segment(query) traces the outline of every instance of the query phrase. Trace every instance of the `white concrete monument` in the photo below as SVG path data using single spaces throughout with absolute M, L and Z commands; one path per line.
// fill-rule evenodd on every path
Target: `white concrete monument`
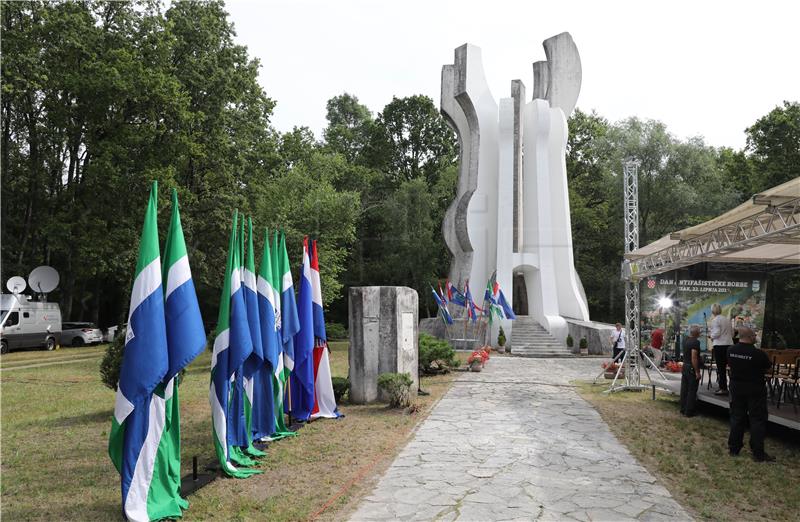
M 496 269 L 498 283 L 518 314 L 530 316 L 562 344 L 568 333 L 566 318 L 589 321 L 586 297 L 574 266 L 565 155 L 568 132 L 567 119 L 574 109 L 581 86 L 581 61 L 576 47 L 569 33 L 563 33 L 543 41 L 547 60 L 533 63 L 534 88 L 531 102 L 525 99 L 525 87 L 519 79 L 511 81 L 511 97 L 495 100 L 486 82 L 479 48 L 468 43 L 455 50 L 455 63 L 442 68 L 441 111 L 458 134 L 460 145 L 460 168 L 457 195 L 446 214 L 443 229 L 446 243 L 454 257 L 449 278 L 462 289 L 466 279 L 479 306 L 487 280 Z M 502 325 L 514 345 L 512 322 L 503 320 Z M 496 339 L 498 325 L 496 321 L 490 339 Z

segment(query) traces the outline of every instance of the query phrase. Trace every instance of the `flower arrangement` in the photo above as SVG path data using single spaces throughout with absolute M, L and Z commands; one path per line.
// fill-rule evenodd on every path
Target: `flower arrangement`
M 480 371 L 488 360 L 490 356 L 489 353 L 490 347 L 483 347 L 472 352 L 467 361 L 471 371 Z
M 616 371 L 619 367 L 619 363 L 610 361 L 604 361 L 600 366 L 608 372 L 616 372 Z
M 668 361 L 665 366 L 665 368 L 669 371 L 673 373 L 678 373 L 682 371 L 682 367 L 683 363 L 679 362 L 672 361 Z

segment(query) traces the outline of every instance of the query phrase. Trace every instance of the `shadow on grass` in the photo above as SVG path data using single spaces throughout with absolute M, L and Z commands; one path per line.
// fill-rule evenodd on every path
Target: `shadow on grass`
M 113 409 L 108 409 L 90 413 L 82 414 L 69 417 L 60 417 L 44 423 L 45 426 L 49 428 L 63 428 L 81 426 L 86 424 L 108 422 L 110 429 L 111 419 L 113 415 Z

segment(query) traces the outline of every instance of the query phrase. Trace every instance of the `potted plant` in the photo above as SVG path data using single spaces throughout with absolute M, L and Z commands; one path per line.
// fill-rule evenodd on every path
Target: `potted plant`
M 580 353 L 583 355 L 588 355 L 588 342 L 586 338 L 582 337 L 579 342 Z
M 502 327 L 500 325 L 497 341 L 499 347 L 498 351 L 500 352 L 504 352 L 505 350 L 505 345 L 507 341 L 507 339 L 504 331 Z
M 566 338 L 566 345 L 568 348 L 572 348 L 574 345 L 574 340 L 570 333 Z

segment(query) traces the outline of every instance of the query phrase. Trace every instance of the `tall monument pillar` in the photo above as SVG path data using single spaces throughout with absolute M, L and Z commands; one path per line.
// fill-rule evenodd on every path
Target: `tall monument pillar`
M 527 314 L 558 339 L 567 338 L 566 318 L 589 321 L 588 308 L 580 280 L 574 267 L 565 157 L 568 132 L 567 119 L 574 109 L 581 86 L 581 63 L 577 49 L 569 33 L 561 33 L 543 42 L 547 60 L 534 63 L 533 99 L 527 102 L 523 83 L 519 79 L 511 82 L 511 96 L 495 101 L 486 82 L 479 48 L 468 43 L 456 49 L 454 64 L 443 66 L 442 74 L 441 111 L 458 135 L 460 143 L 460 164 L 457 194 L 446 214 L 443 226 L 445 241 L 453 257 L 449 279 L 461 288 L 468 279 L 478 300 L 489 277 L 496 271 L 498 282 L 509 300 L 513 302 L 514 278 L 523 278 Z M 510 321 L 502 321 L 503 325 L 513 344 L 513 329 Z M 498 326 L 495 322 L 491 336 L 496 337 Z

